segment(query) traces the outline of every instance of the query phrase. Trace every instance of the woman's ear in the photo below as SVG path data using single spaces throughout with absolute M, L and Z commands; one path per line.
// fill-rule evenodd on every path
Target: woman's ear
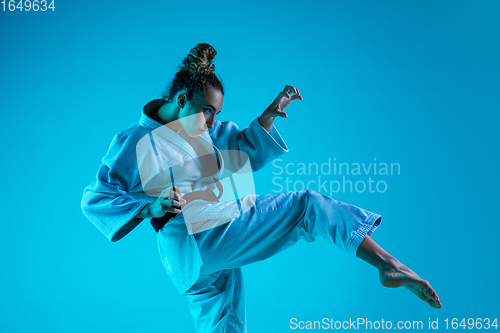
M 177 98 L 177 103 L 178 105 L 181 109 L 184 108 L 185 105 L 187 101 L 187 95 L 184 93 L 180 94 L 179 95 Z

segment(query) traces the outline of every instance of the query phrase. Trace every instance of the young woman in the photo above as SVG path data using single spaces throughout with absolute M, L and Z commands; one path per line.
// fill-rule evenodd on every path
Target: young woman
M 355 255 L 378 269 L 380 282 L 387 287 L 405 287 L 434 308 L 440 308 L 441 304 L 437 295 L 428 283 L 380 247 L 370 236 L 381 223 L 381 216 L 358 207 L 338 201 L 310 190 L 268 195 L 239 195 L 236 177 L 258 170 L 288 149 L 273 123 L 276 117 L 288 117 L 284 111 L 294 99 L 302 100 L 299 90 L 287 85 L 266 110 L 245 129 L 241 130 L 232 122 L 221 122 L 215 119 L 222 107 L 224 92 L 223 85 L 215 74 L 212 62 L 216 52 L 209 44 L 201 43 L 190 51 L 161 99 L 153 100 L 144 106 L 139 121 L 115 136 L 97 174 L 96 180 L 85 189 L 82 201 L 83 212 L 109 240 L 116 241 L 122 238 L 144 219 L 149 218 L 158 234 L 158 244 L 161 260 L 172 281 L 181 294 L 189 298 L 191 311 L 197 332 L 246 332 L 245 302 L 241 267 L 270 257 L 293 245 L 300 239 L 311 242 L 320 235 L 348 253 Z M 219 201 L 224 191 L 234 193 L 234 200 Z

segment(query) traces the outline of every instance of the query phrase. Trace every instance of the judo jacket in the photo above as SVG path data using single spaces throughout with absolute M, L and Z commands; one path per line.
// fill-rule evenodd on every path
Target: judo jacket
M 118 241 L 135 228 L 144 219 L 135 217 L 146 205 L 156 200 L 161 191 L 174 184 L 181 188 L 183 194 L 206 189 L 216 189 L 216 182 L 221 180 L 224 168 L 236 172 L 244 168 L 249 172 L 259 170 L 276 157 L 289 150 L 274 125 L 268 133 L 255 118 L 246 129 L 240 130 L 236 124 L 230 121 L 222 122 L 215 120 L 214 127 L 195 138 L 189 138 L 184 131 L 176 132 L 152 119 L 150 115 L 166 102 L 160 98 L 146 104 L 143 108 L 139 120 L 126 129 L 120 132 L 114 137 L 106 154 L 103 158 L 94 181 L 84 189 L 81 207 L 85 216 L 112 242 Z M 195 200 L 183 207 L 183 211 L 165 225 L 163 234 L 171 237 L 171 245 L 168 250 L 160 255 L 171 279 L 181 293 L 188 289 L 197 279 L 202 262 L 193 234 L 224 223 L 239 216 L 252 205 L 252 196 L 248 195 L 235 201 L 217 202 L 210 202 Z M 203 151 L 217 161 L 216 168 L 205 168 L 197 150 Z

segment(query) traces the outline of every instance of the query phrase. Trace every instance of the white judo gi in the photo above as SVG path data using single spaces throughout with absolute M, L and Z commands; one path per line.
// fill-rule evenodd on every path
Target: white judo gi
M 337 201 L 329 197 L 308 190 L 271 195 L 248 195 L 233 201 L 220 202 L 192 201 L 183 207 L 183 213 L 176 215 L 158 233 L 158 245 L 161 261 L 178 291 L 189 298 L 191 311 L 197 332 L 246 332 L 245 306 L 241 266 L 268 258 L 282 251 L 302 239 L 312 242 L 319 235 L 353 255 L 365 236 L 371 235 L 381 222 L 381 216 L 358 207 Z M 94 180 L 84 191 L 81 208 L 87 217 L 111 241 L 118 241 L 142 221 L 134 217 L 149 203 L 155 201 L 161 191 L 172 184 L 172 178 L 184 193 L 216 187 L 213 179 L 220 180 L 224 166 L 234 172 L 247 165 L 251 165 L 251 170 L 256 171 L 276 157 L 289 150 L 274 125 L 269 133 L 255 119 L 248 128 L 241 130 L 232 122 L 215 121 L 214 128 L 194 139 L 182 132 L 176 133 L 147 116 L 163 104 L 164 100 L 153 100 L 144 107 L 138 122 L 115 136 Z M 218 167 L 207 174 L 196 152 L 198 148 L 216 158 Z M 228 153 L 239 150 L 241 154 Z

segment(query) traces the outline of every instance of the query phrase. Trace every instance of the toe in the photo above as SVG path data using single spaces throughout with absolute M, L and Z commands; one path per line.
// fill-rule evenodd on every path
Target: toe
M 441 308 L 442 306 L 441 302 L 438 300 L 430 299 L 432 300 L 427 301 L 428 304 L 434 308 Z

